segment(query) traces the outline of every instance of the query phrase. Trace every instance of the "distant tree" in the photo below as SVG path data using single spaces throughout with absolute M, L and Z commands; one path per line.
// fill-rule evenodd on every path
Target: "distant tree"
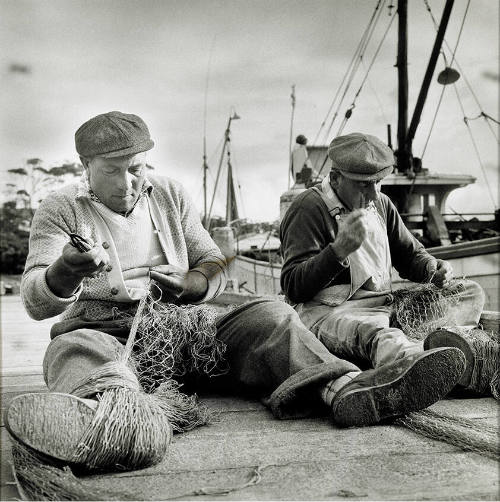
M 7 201 L 0 209 L 0 272 L 7 274 L 18 274 L 23 271 L 28 252 L 29 226 L 32 216 L 31 210 L 27 209 L 16 209 L 16 201 Z
M 66 181 L 81 175 L 83 168 L 79 163 L 66 163 L 46 169 L 42 164 L 42 160 L 38 158 L 27 159 L 25 167 L 9 169 L 8 172 L 13 176 L 13 182 L 7 183 L 7 191 L 11 199 L 16 198 L 18 208 L 25 208 L 33 212 L 36 207 L 38 202 L 50 191 Z

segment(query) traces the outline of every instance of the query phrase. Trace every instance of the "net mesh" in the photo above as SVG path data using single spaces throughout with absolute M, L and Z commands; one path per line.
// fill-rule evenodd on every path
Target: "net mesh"
M 83 500 L 126 500 L 123 494 L 98 489 L 73 474 L 69 466 L 58 465 L 54 460 L 43 455 L 18 441 L 14 441 L 12 445 L 13 469 L 16 484 L 23 500 Z
M 397 290 L 392 293 L 394 300 L 391 324 L 399 328 L 410 338 L 414 340 L 422 340 L 433 331 L 441 327 L 454 324 L 454 309 L 459 303 L 461 294 L 466 289 L 461 281 L 453 281 L 450 285 L 441 289 L 431 284 L 422 284 L 414 287 Z
M 466 451 L 472 451 L 497 460 L 500 459 L 500 449 L 498 439 L 498 427 L 472 420 L 445 415 L 437 413 L 431 410 L 424 410 L 411 413 L 396 420 L 394 424 L 408 428 L 427 437 L 454 445 Z
M 153 392 L 159 385 L 172 379 L 177 379 L 192 373 L 213 376 L 224 374 L 228 371 L 228 366 L 224 358 L 226 346 L 221 340 L 217 339 L 216 322 L 218 314 L 215 309 L 202 305 L 186 305 L 180 306 L 162 303 L 151 298 L 146 304 L 139 322 L 131 360 L 136 369 L 140 384 L 146 392 Z
M 456 327 L 452 330 L 463 338 L 469 346 L 474 356 L 474 365 L 470 381 L 468 388 L 483 394 L 492 394 L 498 401 L 500 393 L 499 378 L 500 356 L 500 334 L 497 332 L 484 330 L 477 328 L 470 328 Z

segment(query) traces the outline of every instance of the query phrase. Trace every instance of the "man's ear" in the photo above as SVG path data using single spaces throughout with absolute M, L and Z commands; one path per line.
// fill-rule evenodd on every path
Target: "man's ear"
M 79 157 L 82 165 L 86 171 L 89 167 L 89 164 L 90 160 L 84 157 L 81 156 Z
M 329 181 L 332 188 L 337 188 L 338 184 L 338 174 L 331 170 L 329 173 Z

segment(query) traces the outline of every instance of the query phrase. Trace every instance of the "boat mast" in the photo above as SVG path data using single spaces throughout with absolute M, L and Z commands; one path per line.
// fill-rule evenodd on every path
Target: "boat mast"
M 408 82 L 407 59 L 408 25 L 407 16 L 408 0 L 398 0 L 398 53 L 397 57 L 398 79 L 398 139 L 397 162 L 398 171 L 405 174 L 409 173 L 412 168 L 412 144 L 421 116 L 444 37 L 448 24 L 454 0 L 447 0 L 445 5 L 433 48 L 409 128 L 408 127 Z
M 408 63 L 407 59 L 408 29 L 407 16 L 408 4 L 407 0 L 398 0 L 398 47 L 397 58 L 398 80 L 398 118 L 397 141 L 398 146 L 397 153 L 397 167 L 399 172 L 407 173 L 411 167 L 410 163 L 411 153 L 406 148 L 406 142 L 408 123 L 408 71 L 407 67 Z
M 413 140 L 421 117 L 422 112 L 427 96 L 429 88 L 436 65 L 450 17 L 452 8 L 455 0 L 447 0 L 445 5 L 433 48 L 419 94 L 412 119 L 407 133 L 406 142 L 406 149 L 411 153 Z
M 294 116 L 296 100 L 295 91 L 295 84 L 293 84 L 291 93 L 290 98 L 291 96 L 291 119 L 290 123 L 289 146 L 289 167 L 287 179 L 288 179 L 288 189 L 290 189 L 290 179 L 292 175 L 292 144 L 293 132 Z
M 207 173 L 208 167 L 206 159 L 206 137 L 204 137 L 203 142 L 203 199 L 204 203 L 203 222 L 204 229 L 208 229 L 207 212 Z
M 206 229 L 208 230 L 210 226 L 210 222 L 217 189 L 221 172 L 224 157 L 225 153 L 230 141 L 230 129 L 232 121 L 240 119 L 240 117 L 233 109 L 231 114 L 228 120 L 227 126 L 224 135 L 224 141 L 220 158 L 216 178 L 212 198 L 207 218 L 206 219 Z

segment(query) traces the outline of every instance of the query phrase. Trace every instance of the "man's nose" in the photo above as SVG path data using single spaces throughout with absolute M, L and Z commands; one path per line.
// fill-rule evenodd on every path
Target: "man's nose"
M 133 175 L 127 171 L 124 172 L 124 173 L 120 175 L 118 182 L 118 188 L 124 192 L 128 192 L 132 187 Z
M 375 183 L 368 185 L 365 190 L 365 198 L 370 201 L 375 201 L 378 199 L 380 190 L 379 186 Z

